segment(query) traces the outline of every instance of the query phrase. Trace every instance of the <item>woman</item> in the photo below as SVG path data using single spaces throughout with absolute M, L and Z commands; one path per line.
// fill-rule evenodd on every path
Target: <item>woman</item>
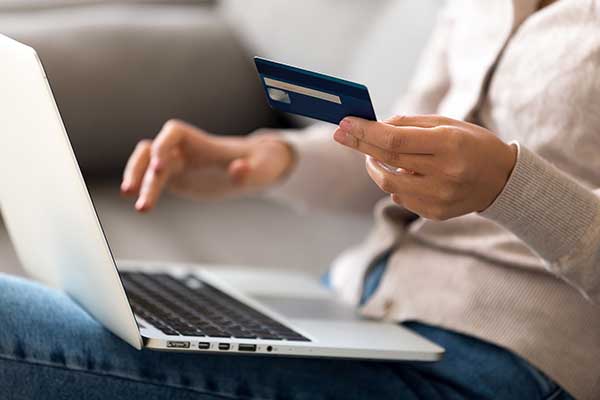
M 492 399 L 597 399 L 600 395 L 600 321 L 597 304 L 600 299 L 600 202 L 594 189 L 600 187 L 600 136 L 600 4 L 593 0 L 496 0 L 453 3 L 446 8 L 422 60 L 417 78 L 397 109 L 403 114 L 379 123 L 346 117 L 332 135 L 320 124 L 303 133 L 263 131 L 249 137 L 219 138 L 179 121 L 169 121 L 155 139 L 141 142 L 132 154 L 124 173 L 122 192 L 136 197 L 135 208 L 141 212 L 152 210 L 165 187 L 182 195 L 202 198 L 269 190 L 272 195 L 303 205 L 356 211 L 375 206 L 376 224 L 370 237 L 361 245 L 339 256 L 330 274 L 330 283 L 346 301 L 357 304 L 367 316 L 396 320 L 447 348 L 446 358 L 437 363 L 402 362 L 398 363 L 183 355 L 134 350 L 111 335 L 62 295 L 26 282 L 4 278 L 1 282 L 3 295 L 0 368 L 1 392 L 11 384 L 17 398 L 33 397 L 42 386 L 67 398 L 155 399 L 279 398 Z M 37 332 L 27 329 L 20 315 L 28 315 L 41 329 Z M 49 311 L 64 317 L 59 330 Z M 78 341 L 79 337 L 96 339 L 89 343 Z M 59 339 L 57 331 L 71 335 Z

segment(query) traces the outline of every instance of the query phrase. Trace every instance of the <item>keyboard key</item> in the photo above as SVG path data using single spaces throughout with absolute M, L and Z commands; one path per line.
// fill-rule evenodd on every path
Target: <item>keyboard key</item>
M 167 335 L 174 336 L 178 336 L 179 334 L 178 332 L 174 330 L 167 327 L 161 327 L 163 328 L 159 328 L 159 330 Z
M 205 336 L 202 332 L 196 329 L 190 328 L 188 329 L 186 329 L 178 330 L 181 335 L 188 336 Z
M 261 339 L 270 340 L 283 340 L 280 336 L 271 334 L 260 334 L 257 336 Z
M 303 336 L 299 335 L 292 335 L 294 336 L 289 335 L 287 336 L 283 336 L 284 339 L 290 341 L 296 341 L 309 342 L 310 340 Z
M 204 331 L 204 332 L 208 337 L 223 338 L 230 338 L 231 336 L 230 334 L 223 332 L 208 332 Z
M 257 337 L 258 336 L 248 333 L 234 333 L 231 335 L 235 338 L 252 339 L 256 339 Z

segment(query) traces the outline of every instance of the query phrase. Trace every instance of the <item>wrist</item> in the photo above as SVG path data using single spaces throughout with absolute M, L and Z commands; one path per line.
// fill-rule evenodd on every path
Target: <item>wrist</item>
M 482 212 L 492 205 L 498 197 L 503 191 L 514 169 L 517 160 L 518 152 L 518 146 L 513 143 L 507 144 L 503 143 L 504 147 L 499 160 L 498 179 L 494 181 L 499 182 L 493 186 L 492 193 L 486 202 L 485 206 L 477 212 Z
M 256 141 L 261 146 L 269 146 L 269 152 L 273 154 L 273 166 L 277 171 L 273 180 L 273 183 L 283 180 L 291 174 L 297 163 L 297 153 L 293 145 L 284 139 L 279 130 L 265 128 L 256 130 L 250 135 L 251 139 Z
M 514 143 L 511 143 L 507 144 L 508 148 L 508 152 L 506 174 L 505 180 L 501 190 L 503 189 L 512 173 L 516 164 L 517 159 L 518 155 L 518 146 Z
M 297 153 L 292 145 L 280 137 L 277 137 L 272 139 L 274 143 L 282 149 L 281 156 L 281 163 L 282 167 L 276 181 L 280 181 L 285 179 L 291 174 L 297 163 Z

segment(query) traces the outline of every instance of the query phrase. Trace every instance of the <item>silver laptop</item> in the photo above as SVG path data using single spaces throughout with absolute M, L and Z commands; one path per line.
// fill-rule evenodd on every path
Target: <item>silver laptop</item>
M 34 49 L 0 35 L 0 185 L 0 205 L 4 219 L 21 262 L 32 277 L 64 291 L 107 328 L 134 347 L 176 351 L 346 358 L 433 361 L 441 358 L 444 349 L 395 323 L 370 321 L 360 318 L 353 308 L 339 302 L 314 279 L 295 273 L 239 269 L 202 268 L 194 265 L 151 265 L 129 262 L 116 264 L 78 165 L 41 64 Z

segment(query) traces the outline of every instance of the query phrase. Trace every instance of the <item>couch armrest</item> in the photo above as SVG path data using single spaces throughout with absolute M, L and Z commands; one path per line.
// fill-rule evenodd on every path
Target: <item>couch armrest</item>
M 37 49 L 46 71 L 79 161 L 86 174 L 105 175 L 119 173 L 135 143 L 142 138 L 154 136 L 167 119 L 175 117 L 189 121 L 212 132 L 225 133 L 244 133 L 261 126 L 275 125 L 276 117 L 266 104 L 252 61 L 232 32 L 211 7 L 183 5 L 109 5 L 54 9 L 34 12 L 0 14 L 2 32 Z

